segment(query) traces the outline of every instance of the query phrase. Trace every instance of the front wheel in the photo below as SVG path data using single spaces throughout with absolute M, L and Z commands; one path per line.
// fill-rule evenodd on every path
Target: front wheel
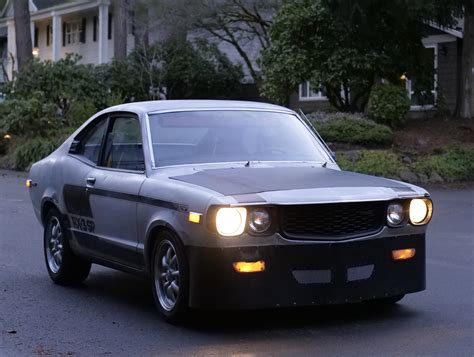
M 48 213 L 44 227 L 44 252 L 46 265 L 49 276 L 56 284 L 64 285 L 77 284 L 82 282 L 88 277 L 91 267 L 91 263 L 75 255 L 72 251 L 69 245 L 69 238 L 70 233 L 67 227 L 63 217 L 57 209 L 51 209 Z
M 187 261 L 182 244 L 175 234 L 169 231 L 163 231 L 160 234 L 154 247 L 152 258 L 152 273 L 153 293 L 156 305 L 159 311 L 165 318 L 169 322 L 175 323 L 183 320 L 188 310 L 188 301 L 189 271 Z

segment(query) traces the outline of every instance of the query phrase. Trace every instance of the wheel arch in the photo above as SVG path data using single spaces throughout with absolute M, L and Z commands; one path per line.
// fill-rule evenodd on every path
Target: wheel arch
M 183 240 L 173 226 L 167 222 L 163 220 L 159 220 L 152 223 L 148 229 L 145 242 L 144 251 L 145 264 L 147 271 L 151 271 L 151 262 L 152 258 L 153 248 L 158 238 L 159 233 L 163 231 L 169 231 L 175 235 L 184 247 Z

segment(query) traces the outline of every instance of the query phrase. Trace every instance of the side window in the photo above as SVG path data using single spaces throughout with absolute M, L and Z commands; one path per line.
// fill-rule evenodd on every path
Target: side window
M 133 117 L 116 117 L 113 121 L 113 126 L 107 137 L 104 158 L 102 166 L 112 168 L 139 171 L 145 170 L 145 166 L 142 141 L 140 123 L 138 119 Z
M 106 131 L 107 127 L 107 120 L 104 118 L 91 128 L 85 130 L 88 130 L 82 138 L 77 149 L 76 154 L 84 157 L 95 164 L 98 164 L 100 152 L 102 141 Z

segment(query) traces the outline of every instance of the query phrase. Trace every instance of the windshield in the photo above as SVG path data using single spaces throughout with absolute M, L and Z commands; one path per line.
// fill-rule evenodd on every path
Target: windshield
M 316 138 L 311 133 L 295 115 L 283 113 L 258 111 L 232 110 L 222 110 L 214 111 L 205 110 L 199 111 L 175 112 L 149 115 L 149 119 L 155 163 L 155 167 L 178 165 L 229 162 L 264 161 L 307 161 L 324 162 L 328 160 Z

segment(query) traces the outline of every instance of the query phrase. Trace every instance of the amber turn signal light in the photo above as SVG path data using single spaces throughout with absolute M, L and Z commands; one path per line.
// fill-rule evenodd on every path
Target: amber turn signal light
M 265 270 L 265 262 L 261 260 L 260 261 L 252 262 L 246 262 L 242 261 L 233 263 L 234 270 L 239 273 L 248 273 L 261 272 Z
M 189 212 L 188 218 L 189 222 L 195 223 L 198 224 L 200 223 L 201 217 L 203 215 L 199 214 L 201 213 Z
M 35 187 L 36 185 L 31 179 L 27 179 L 26 182 L 26 187 L 28 188 Z
M 392 252 L 392 256 L 394 260 L 407 260 L 413 258 L 415 255 L 416 251 L 413 247 L 409 249 L 393 250 Z

